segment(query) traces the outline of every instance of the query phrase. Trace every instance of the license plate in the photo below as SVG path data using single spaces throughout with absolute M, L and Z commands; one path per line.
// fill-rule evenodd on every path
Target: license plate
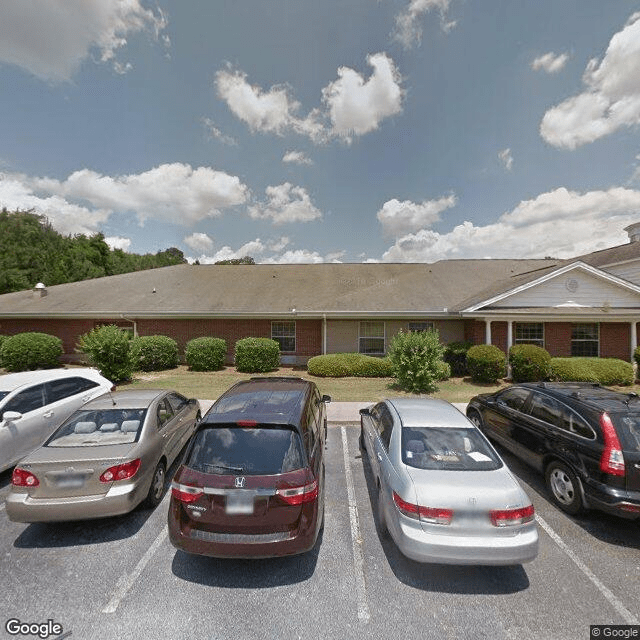
M 228 515 L 245 515 L 254 513 L 254 496 L 238 492 L 236 493 L 227 493 L 225 510 Z
M 78 488 L 83 486 L 85 480 L 85 476 L 81 474 L 70 474 L 58 478 L 56 483 L 59 488 Z

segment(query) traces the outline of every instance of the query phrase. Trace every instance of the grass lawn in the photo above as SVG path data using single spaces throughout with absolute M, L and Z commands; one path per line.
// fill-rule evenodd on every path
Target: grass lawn
M 131 388 L 171 388 L 189 397 L 214 400 L 233 384 L 239 380 L 248 379 L 257 374 L 238 373 L 232 366 L 216 372 L 191 372 L 185 365 L 178 368 L 156 372 L 136 372 L 131 383 L 118 385 L 118 389 Z M 413 395 L 396 388 L 394 378 L 323 378 L 309 375 L 305 369 L 294 367 L 282 367 L 276 371 L 262 375 L 281 376 L 295 376 L 314 381 L 322 394 L 327 394 L 335 401 L 353 401 L 374 402 L 388 397 Z M 440 390 L 430 395 L 453 402 L 465 402 L 478 393 L 491 392 L 507 385 L 507 383 L 479 385 L 471 382 L 469 378 L 454 378 L 440 383 Z

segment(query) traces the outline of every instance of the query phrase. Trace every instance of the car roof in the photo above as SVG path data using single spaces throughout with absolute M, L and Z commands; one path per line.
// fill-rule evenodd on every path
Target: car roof
M 171 391 L 164 388 L 160 390 L 156 389 L 131 389 L 106 393 L 91 400 L 82 406 L 80 410 L 94 410 L 120 408 L 128 409 L 139 408 L 148 408 L 156 398 Z
M 0 391 L 6 392 L 10 392 L 22 386 L 37 383 L 69 377 L 83 376 L 88 377 L 94 380 L 100 376 L 99 371 L 94 368 L 73 368 L 71 369 L 55 369 L 28 371 L 6 374 L 0 376 Z
M 403 427 L 437 427 L 472 428 L 471 422 L 455 407 L 445 400 L 433 398 L 397 398 L 386 400 L 396 411 L 400 417 Z
M 204 418 L 203 423 L 233 422 L 250 419 L 258 422 L 282 424 L 299 425 L 306 405 L 306 399 L 314 383 L 301 378 L 289 377 L 255 377 L 235 384 L 218 398 Z

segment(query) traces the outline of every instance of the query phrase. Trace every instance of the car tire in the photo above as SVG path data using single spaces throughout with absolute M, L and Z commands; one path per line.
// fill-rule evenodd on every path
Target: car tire
M 166 475 L 166 470 L 164 462 L 160 461 L 155 469 L 149 491 L 145 501 L 145 505 L 150 508 L 156 508 L 161 501 L 164 494 L 164 487 Z
M 473 410 L 473 409 L 468 412 L 467 417 L 477 428 L 482 429 L 484 425 L 481 414 L 477 410 Z
M 584 507 L 581 495 L 581 489 L 579 481 L 576 475 L 568 466 L 561 462 L 557 461 L 553 461 L 547 467 L 545 473 L 545 478 L 548 489 L 555 504 L 563 511 L 571 515 L 575 515 L 581 512 Z
M 380 484 L 378 481 L 377 490 L 377 497 L 376 512 L 378 523 L 378 529 L 381 537 L 388 538 L 388 528 L 387 528 L 383 505 L 384 495 Z

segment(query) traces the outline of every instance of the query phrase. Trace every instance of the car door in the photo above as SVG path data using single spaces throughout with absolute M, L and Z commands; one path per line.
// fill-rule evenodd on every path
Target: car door
M 376 452 L 376 442 L 379 433 L 382 429 L 381 424 L 381 410 L 385 403 L 378 403 L 370 410 L 369 414 L 363 416 L 363 420 L 365 444 L 374 477 L 376 480 L 379 476 L 379 461 Z
M 103 393 L 98 382 L 81 376 L 74 376 L 47 381 L 45 385 L 46 403 L 46 411 L 44 415 L 54 428 L 58 426 L 75 411 L 90 400 Z
M 2 408 L 2 422 L 0 422 L 0 469 L 7 468 L 39 446 L 39 445 L 53 430 L 50 420 L 44 416 L 46 396 L 44 384 L 35 384 L 19 391 L 7 397 Z M 9 412 L 16 412 L 22 416 L 16 420 L 6 420 L 5 415 Z
M 161 437 L 163 451 L 167 457 L 169 466 L 180 450 L 180 437 L 182 430 L 182 421 L 180 415 L 176 413 L 167 395 L 159 401 L 157 408 L 157 419 L 158 431 Z
M 487 406 L 485 410 L 483 430 L 491 437 L 507 448 L 513 449 L 513 438 L 512 433 L 525 418 L 522 413 L 527 404 L 531 392 L 527 388 L 514 386 L 505 390 L 494 398 Z
M 394 422 L 392 414 L 387 404 L 383 403 L 380 409 L 377 433 L 375 444 L 375 456 L 377 461 L 378 471 L 378 476 L 380 480 L 381 486 L 389 487 L 389 480 L 392 474 L 392 465 L 389 456 L 389 448 Z
M 182 449 L 192 434 L 195 423 L 197 408 L 197 404 L 191 402 L 184 396 L 175 392 L 171 392 L 167 397 L 174 413 L 176 423 L 176 434 L 177 442 L 174 449 L 174 455 L 177 455 Z

